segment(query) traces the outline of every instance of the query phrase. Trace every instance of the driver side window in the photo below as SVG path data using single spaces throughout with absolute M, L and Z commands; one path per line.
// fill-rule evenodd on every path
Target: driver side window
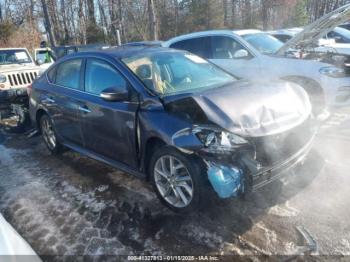
M 120 73 L 109 64 L 101 60 L 95 59 L 88 59 L 86 63 L 85 82 L 85 91 L 92 94 L 99 95 L 104 90 L 108 88 L 120 89 L 127 90 L 127 83 Z
M 235 59 L 236 52 L 242 50 L 244 50 L 249 54 L 245 47 L 244 47 L 238 42 L 234 39 L 230 37 L 224 36 L 212 36 L 211 39 L 212 53 L 213 59 Z

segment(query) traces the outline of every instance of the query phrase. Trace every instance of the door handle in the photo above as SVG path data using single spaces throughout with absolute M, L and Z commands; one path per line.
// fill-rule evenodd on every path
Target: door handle
M 55 103 L 55 100 L 51 98 L 48 97 L 44 99 L 43 102 L 51 104 Z
M 78 109 L 83 112 L 86 113 L 91 113 L 91 109 L 90 111 L 86 106 L 79 106 Z

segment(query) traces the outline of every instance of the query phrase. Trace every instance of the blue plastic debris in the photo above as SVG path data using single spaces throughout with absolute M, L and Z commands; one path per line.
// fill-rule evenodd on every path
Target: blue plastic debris
M 233 197 L 238 195 L 243 183 L 242 175 L 242 171 L 240 169 L 233 167 L 229 167 L 220 165 L 210 164 L 208 170 L 208 177 L 215 191 L 220 198 L 226 198 Z

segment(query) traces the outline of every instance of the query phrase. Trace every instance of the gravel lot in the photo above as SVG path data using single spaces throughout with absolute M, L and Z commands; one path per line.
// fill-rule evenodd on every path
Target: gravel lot
M 58 157 L 50 155 L 40 137 L 27 138 L 27 136 L 0 133 L 0 212 L 29 243 L 39 255 L 112 255 L 116 254 L 173 255 L 267 255 L 271 254 L 284 255 L 296 254 L 306 243 L 297 229 L 301 227 L 306 229 L 319 246 L 315 254 L 338 255 L 350 255 L 350 174 L 350 110 L 336 112 L 321 128 L 312 153 L 303 166 L 290 174 L 288 178 L 274 183 L 244 199 L 234 199 L 222 201 L 209 199 L 205 209 L 195 214 L 183 216 L 172 213 L 160 204 L 148 183 L 70 151 Z

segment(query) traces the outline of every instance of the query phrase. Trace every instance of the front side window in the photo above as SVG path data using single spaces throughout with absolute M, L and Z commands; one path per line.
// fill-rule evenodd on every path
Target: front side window
M 58 85 L 74 89 L 80 89 L 80 76 L 82 61 L 81 59 L 74 59 L 62 63 L 57 66 L 56 71 L 56 79 L 55 83 Z
M 127 89 L 127 83 L 125 79 L 121 76 L 122 75 L 108 63 L 101 60 L 93 59 L 88 59 L 86 64 L 85 81 L 85 91 L 89 93 L 99 95 L 104 90 L 108 88 L 121 89 Z
M 28 53 L 25 49 L 18 49 L 10 50 L 12 49 L 8 49 L 4 50 L 0 50 L 0 65 L 17 64 L 28 63 L 32 63 L 32 60 Z
M 241 36 L 254 47 L 259 51 L 264 54 L 274 54 L 284 45 L 281 41 L 274 37 L 270 35 L 263 33 L 256 33 L 252 34 L 249 34 Z
M 221 69 L 213 65 L 207 61 L 195 55 L 184 52 L 176 52 L 165 51 L 149 54 L 143 54 L 121 60 L 134 72 L 147 88 L 160 95 L 164 96 L 174 94 L 194 92 L 217 88 L 221 87 L 236 80 L 235 78 Z
M 240 43 L 230 37 L 222 36 L 212 36 L 212 53 L 213 59 L 231 59 L 235 58 L 235 55 L 237 51 L 242 50 L 246 50 Z
M 185 50 L 192 53 L 204 58 L 208 59 L 212 58 L 211 49 L 210 45 L 211 45 L 210 41 L 210 37 L 198 37 L 200 38 L 196 38 L 180 41 L 173 44 L 169 47 L 172 48 L 181 50 Z

